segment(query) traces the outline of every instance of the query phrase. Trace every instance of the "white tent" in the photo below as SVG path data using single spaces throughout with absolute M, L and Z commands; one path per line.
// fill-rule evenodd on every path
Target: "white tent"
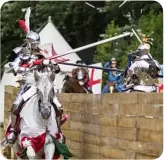
M 48 22 L 39 33 L 41 41 L 41 46 L 49 46 L 47 47 L 51 46 L 48 44 L 52 44 L 51 47 L 52 46 L 56 54 L 59 55 L 71 50 L 73 50 L 72 49 L 57 29 L 51 20 L 51 17 L 49 17 Z M 9 68 L 8 64 L 6 64 L 4 69 L 4 73 L 2 79 L 0 83 L 0 98 L 1 96 L 0 103 L 1 110 L 0 115 L 0 122 L 4 123 L 3 122 L 4 118 L 4 87 L 5 85 L 9 85 L 17 87 L 20 85 L 16 82 L 17 78 L 11 73 L 7 73 L 7 72 Z M 66 72 L 71 72 L 73 68 L 77 68 L 73 66 L 60 65 L 61 71 L 56 77 L 55 80 L 55 84 L 59 90 L 62 88 L 62 82 Z M 73 53 L 63 57 L 64 59 L 68 59 L 69 60 L 68 63 L 76 63 L 77 60 L 81 60 L 79 56 L 75 53 Z M 101 83 L 97 83 L 99 84 L 95 84 L 93 88 L 94 89 L 94 93 L 99 94 L 101 93 Z M 100 70 L 95 70 L 95 73 L 93 79 L 102 79 L 102 71 Z M 97 63 L 99 64 L 95 64 L 95 66 L 101 66 L 101 63 Z M 91 71 L 90 69 L 90 73 L 91 75 Z
M 58 30 L 51 20 L 51 17 L 49 17 L 48 22 L 45 26 L 40 32 L 39 34 L 41 38 L 41 45 L 52 43 L 56 53 L 59 55 L 71 50 L 73 49 L 70 46 L 63 37 Z M 64 56 L 64 58 L 69 59 L 69 63 L 76 63 L 77 60 L 81 60 L 79 56 L 75 53 L 71 53 L 73 54 L 70 54 L 66 56 Z M 64 72 L 69 72 L 75 67 L 71 66 L 67 66 L 67 67 L 64 65 L 60 65 L 61 70 Z

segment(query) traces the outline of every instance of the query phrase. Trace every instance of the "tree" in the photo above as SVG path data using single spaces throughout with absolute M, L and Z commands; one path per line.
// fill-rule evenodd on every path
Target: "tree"
M 126 66 L 127 62 L 127 54 L 131 52 L 132 51 L 136 50 L 139 45 L 139 43 L 135 36 L 132 37 L 127 39 L 127 38 L 120 39 L 116 41 L 110 42 L 97 47 L 97 53 L 94 58 L 95 63 L 96 62 L 100 62 L 100 61 L 104 63 L 107 61 L 109 61 L 112 56 L 116 58 L 118 60 L 120 68 L 124 68 Z M 160 13 L 156 15 L 152 9 L 147 15 L 143 15 L 139 20 L 139 24 L 135 26 L 135 29 L 141 30 L 141 33 L 144 34 L 149 35 L 153 30 L 153 34 L 151 35 L 154 39 L 153 47 L 152 45 L 151 48 L 150 52 L 154 58 L 158 60 L 161 64 L 162 63 L 162 59 L 161 58 L 163 55 L 163 47 L 162 42 L 163 36 L 162 38 L 163 33 L 163 29 L 162 24 L 163 24 L 162 19 L 163 15 L 164 14 Z M 112 37 L 116 35 L 116 34 L 120 34 L 122 29 L 117 26 L 119 25 L 115 25 L 114 21 L 112 21 L 107 27 L 105 34 L 106 36 L 103 38 L 105 39 L 108 37 Z
M 74 48 L 90 43 L 94 42 L 98 39 L 100 32 L 102 32 L 104 28 L 104 23 L 102 15 L 97 10 L 89 8 L 84 2 L 77 2 L 75 1 L 71 2 L 57 1 L 49 2 L 45 1 L 41 2 L 32 1 L 28 2 L 20 1 L 22 2 L 8 2 L 2 6 L 1 13 L 2 11 L 2 25 L 1 23 L 2 33 L 1 37 L 2 39 L 2 61 L 5 59 L 6 55 L 10 53 L 13 48 L 18 46 L 22 43 L 22 39 L 24 39 L 25 35 L 21 29 L 20 29 L 18 24 L 18 20 L 24 18 L 24 14 L 21 10 L 22 8 L 26 8 L 30 6 L 32 11 L 30 20 L 31 24 L 32 31 L 37 31 L 47 20 L 50 15 L 54 23 L 69 44 Z M 94 52 L 91 50 L 83 51 L 87 53 L 80 56 L 87 60 L 92 61 Z M 90 56 L 86 58 L 86 54 Z M 99 20 L 103 21 L 101 23 L 97 23 L 101 21 Z
M 150 38 L 151 36 L 154 39 L 153 46 L 151 46 L 151 50 L 150 51 L 151 55 L 161 63 L 163 63 L 163 59 L 160 57 L 163 57 L 163 16 L 162 12 L 158 14 L 154 14 L 156 13 L 152 10 L 146 15 L 143 15 L 140 19 L 139 24 L 139 28 L 141 28 L 142 33 L 146 34 L 147 35 L 151 34 Z
M 31 17 L 31 27 L 33 31 L 38 31 L 48 19 L 48 16 L 51 16 L 54 23 L 69 44 L 74 48 L 88 44 L 99 40 L 100 39 L 99 35 L 104 33 L 107 29 L 108 24 L 111 24 L 114 20 L 114 25 L 119 28 L 118 34 L 124 31 L 129 31 L 131 27 L 137 29 L 142 28 L 143 32 L 145 32 L 145 29 L 154 30 L 154 36 L 155 40 L 154 44 L 153 55 L 159 59 L 162 52 L 162 45 L 156 44 L 162 41 L 162 8 L 157 2 L 148 2 L 144 1 L 140 2 L 128 2 L 119 9 L 120 2 L 89 2 L 97 7 L 101 7 L 105 12 L 100 12 L 97 10 L 86 5 L 85 2 L 75 1 L 70 2 L 58 1 L 12 1 L 4 4 L 1 9 L 1 39 L 2 45 L 1 49 L 2 61 L 4 60 L 6 56 L 10 53 L 13 48 L 19 46 L 22 42 L 25 37 L 25 35 L 18 25 L 18 20 L 24 18 L 24 14 L 21 10 L 22 8 L 26 8 L 30 6 L 32 10 Z M 125 58 L 128 52 L 136 47 L 137 47 L 138 43 L 135 38 L 131 38 L 130 40 L 120 39 L 116 47 L 116 41 L 112 43 L 113 49 L 114 47 L 119 50 L 112 49 L 110 53 L 114 54 L 119 60 L 121 66 L 125 65 Z M 93 48 L 80 52 L 79 55 L 85 62 L 92 63 L 96 48 Z M 154 15 L 152 14 L 148 16 L 148 13 L 152 8 Z M 150 27 L 148 23 L 151 20 L 154 28 Z M 121 52 L 123 52 L 125 47 L 127 48 L 126 54 Z M 156 24 L 155 17 L 157 17 L 157 22 Z M 126 46 L 125 42 L 128 44 Z M 101 61 L 103 61 L 107 59 L 107 58 Z M 110 31 L 110 27 L 108 30 Z
M 97 46 L 97 53 L 94 58 L 95 63 L 96 62 L 100 62 L 100 61 L 104 64 L 105 62 L 110 61 L 111 58 L 114 57 L 117 59 L 120 68 L 121 68 L 125 67 L 126 63 L 127 54 L 126 52 L 129 45 L 129 38 L 124 38 L 120 39 L 113 41 L 110 42 L 99 46 Z M 105 30 L 105 35 L 104 39 L 111 37 L 113 37 L 117 35 L 121 34 L 120 29 L 117 24 L 116 26 L 113 20 L 107 27 L 106 32 Z

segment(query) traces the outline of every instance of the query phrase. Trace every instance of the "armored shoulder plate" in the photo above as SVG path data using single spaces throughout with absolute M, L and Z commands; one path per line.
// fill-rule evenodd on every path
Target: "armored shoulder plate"
M 12 52 L 16 54 L 18 54 L 22 52 L 23 51 L 23 47 L 17 47 L 13 49 Z

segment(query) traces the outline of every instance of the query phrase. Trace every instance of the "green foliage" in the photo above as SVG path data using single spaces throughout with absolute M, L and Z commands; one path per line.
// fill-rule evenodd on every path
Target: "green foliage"
M 149 36 L 154 39 L 153 46 L 151 48 L 151 52 L 152 56 L 156 59 L 161 63 L 163 62 L 163 59 L 160 57 L 163 57 L 163 15 L 164 14 L 160 13 L 156 15 L 154 11 L 152 9 L 147 15 L 143 15 L 141 18 L 139 22 L 139 26 L 144 34 L 148 35 L 152 33 L 153 34 Z M 146 26 L 148 27 L 145 27 Z
M 115 57 L 118 61 L 119 65 L 119 68 L 124 68 L 127 64 L 127 54 L 131 52 L 132 51 L 136 50 L 139 45 L 139 43 L 135 36 L 132 36 L 134 37 L 121 39 L 99 46 L 97 46 L 97 53 L 94 58 L 95 63 L 96 62 L 100 62 L 100 61 L 104 63 L 108 61 L 110 61 L 111 57 Z M 154 58 L 158 60 L 161 64 L 162 63 L 163 49 L 163 36 L 162 38 L 163 32 L 163 28 L 162 23 L 163 25 L 163 18 L 162 20 L 163 14 L 161 13 L 155 14 L 155 11 L 151 10 L 146 15 L 142 15 L 138 21 L 138 24 L 133 28 L 136 29 L 140 29 L 142 34 L 146 34 L 147 35 L 151 34 L 152 31 L 154 33 L 150 36 L 155 39 L 154 40 L 153 46 L 151 46 L 151 50 L 150 52 Z M 103 38 L 106 39 L 108 37 L 112 37 L 116 34 L 120 34 L 120 31 L 123 29 L 118 27 L 119 26 L 115 24 L 113 20 L 107 27 L 105 33 L 106 36 Z
M 85 2 L 75 1 L 70 2 L 60 1 L 30 1 L 26 2 L 22 1 L 18 2 L 8 2 L 2 6 L 1 11 L 2 18 L 1 21 L 2 35 L 1 33 L 2 43 L 2 62 L 6 56 L 10 53 L 13 48 L 18 46 L 22 44 L 22 41 L 25 37 L 25 35 L 18 25 L 18 19 L 24 19 L 24 13 L 20 10 L 23 8 L 31 7 L 31 14 L 30 21 L 31 27 L 33 31 L 38 31 L 48 19 L 48 16 L 51 16 L 54 23 L 69 44 L 74 48 L 96 41 L 100 33 L 104 28 L 104 24 L 103 15 L 98 12 L 97 10 L 93 9 L 85 4 Z M 104 2 L 99 2 L 98 5 L 104 4 Z M 87 58 L 91 60 L 92 56 Z M 97 22 L 101 20 L 98 24 Z M 93 55 L 94 51 L 92 54 Z
M 100 62 L 100 61 L 104 64 L 105 62 L 110 61 L 111 58 L 114 57 L 116 58 L 119 64 L 119 67 L 122 67 L 126 65 L 126 55 L 125 51 L 127 50 L 129 41 L 126 37 L 125 39 L 120 39 L 113 41 L 112 41 L 109 43 L 104 44 L 99 46 L 97 46 L 97 53 L 94 58 L 95 63 L 96 62 Z M 121 34 L 120 31 L 119 27 L 116 25 L 115 24 L 113 20 L 107 27 L 107 30 L 106 28 L 104 39 L 111 37 L 117 36 L 117 35 Z

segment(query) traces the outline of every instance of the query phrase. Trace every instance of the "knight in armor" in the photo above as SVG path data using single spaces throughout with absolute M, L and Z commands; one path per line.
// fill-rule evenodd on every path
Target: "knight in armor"
M 25 44 L 12 50 L 12 55 L 13 61 L 8 65 L 12 68 L 9 70 L 13 71 L 14 75 L 20 74 L 22 77 L 22 83 L 21 88 L 11 108 L 11 123 L 9 127 L 7 128 L 6 133 L 6 138 L 8 142 L 9 143 L 13 144 L 15 141 L 17 137 L 18 132 L 17 127 L 17 118 L 22 108 L 24 103 L 37 93 L 36 84 L 34 77 L 34 73 L 31 67 L 37 67 L 34 65 L 38 65 L 38 68 L 34 69 L 36 71 L 42 73 L 46 71 L 49 72 L 53 72 L 56 74 L 60 72 L 60 69 L 55 60 L 51 60 L 45 59 L 45 54 L 39 47 L 40 41 L 40 37 L 37 33 L 30 30 L 29 24 L 30 8 L 28 8 L 28 10 L 25 16 L 25 22 L 22 20 L 19 21 L 21 29 L 22 27 L 26 34 Z M 63 110 L 62 106 L 59 102 L 56 96 L 54 96 L 51 101 L 52 101 L 55 110 L 57 108 L 58 112 L 62 114 Z M 55 92 L 56 87 L 54 85 L 54 94 Z
M 38 46 L 40 42 L 40 38 L 38 34 L 36 32 L 32 32 L 32 31 L 26 36 L 27 46 L 25 47 L 18 47 L 14 49 L 13 49 L 12 53 L 13 53 L 18 56 L 13 60 L 15 61 L 10 63 L 10 66 L 14 72 L 14 74 L 18 74 L 16 73 L 22 74 L 23 78 L 24 77 L 20 91 L 17 96 L 15 101 L 14 101 L 12 106 L 11 109 L 11 125 L 9 130 L 8 133 L 7 139 L 9 143 L 13 143 L 15 142 L 17 133 L 15 128 L 16 128 L 17 123 L 16 119 L 22 108 L 24 103 L 35 94 L 36 94 L 36 88 L 34 79 L 32 73 L 28 72 L 27 73 L 24 71 L 28 71 L 30 66 L 32 65 L 34 61 L 44 58 L 44 56 L 42 55 Z M 55 70 L 53 70 L 55 73 L 59 73 L 60 72 L 60 68 L 59 67 L 54 60 L 52 62 L 46 59 L 44 60 L 43 60 L 41 65 L 42 67 L 47 66 L 50 64 L 53 64 L 53 69 L 55 68 Z M 59 102 L 56 96 L 55 96 L 53 100 L 53 102 L 58 108 L 58 110 L 62 111 L 62 106 Z
M 113 91 L 115 90 L 116 92 L 116 86 L 118 82 L 118 72 L 114 71 L 108 71 L 107 73 L 108 79 L 107 77 L 107 82 L 102 91 L 102 94 L 111 92 L 113 92 L 109 90 L 112 89 Z M 111 58 L 111 61 L 110 62 L 106 62 L 104 66 L 104 68 L 108 68 L 117 69 L 117 62 L 115 58 Z
M 77 79 L 78 80 L 80 85 L 84 87 L 87 91 L 91 92 L 91 90 L 88 84 L 89 80 L 89 70 L 86 68 L 82 67 L 78 67 L 78 68 L 72 70 L 72 78 Z M 83 62 L 79 60 L 79 61 L 76 62 L 76 64 L 83 65 L 84 63 Z
M 134 86 L 132 87 L 134 91 L 148 92 L 152 92 L 156 91 L 156 87 L 158 84 L 158 75 L 160 70 L 160 66 L 158 62 L 154 59 L 153 58 L 150 53 L 150 44 L 152 44 L 151 39 L 143 35 L 142 40 L 142 44 L 140 44 L 136 51 L 133 52 L 128 55 L 128 65 L 126 73 L 125 82 L 126 86 Z

